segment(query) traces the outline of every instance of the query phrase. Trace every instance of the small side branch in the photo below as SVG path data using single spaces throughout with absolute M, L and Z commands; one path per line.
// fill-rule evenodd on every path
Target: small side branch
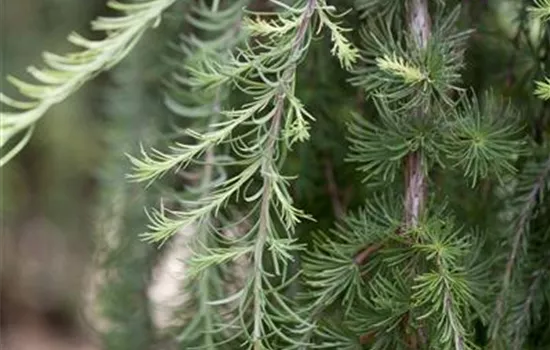
M 365 264 L 367 260 L 371 255 L 377 251 L 382 248 L 383 245 L 381 243 L 377 244 L 371 245 L 362 250 L 356 255 L 354 259 L 354 263 L 357 265 L 361 265 Z

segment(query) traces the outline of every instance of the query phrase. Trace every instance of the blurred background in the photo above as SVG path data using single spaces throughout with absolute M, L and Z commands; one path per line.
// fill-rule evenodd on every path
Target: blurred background
M 83 277 L 93 252 L 93 236 L 91 232 L 91 208 L 96 187 L 95 173 L 102 155 L 98 121 L 100 117 L 97 103 L 103 79 L 97 79 L 65 102 L 52 108 L 38 126 L 32 140 L 22 153 L 1 170 L 0 181 L 1 248 L 0 303 L 1 348 L 6 350 L 99 349 L 95 337 L 83 324 L 81 314 Z M 40 63 L 41 51 L 66 52 L 69 47 L 65 38 L 73 29 L 87 34 L 89 21 L 104 9 L 105 0 L 72 1 L 68 0 L 2 0 L 0 5 L 1 23 L 0 35 L 1 51 L 1 91 L 10 94 L 14 93 L 5 78 L 8 74 L 23 78 L 27 66 Z
M 100 349 L 94 335 L 83 323 L 81 315 L 83 277 L 93 252 L 92 218 L 90 214 L 94 200 L 96 185 L 95 173 L 102 156 L 98 121 L 101 117 L 98 108 L 99 92 L 104 81 L 100 78 L 87 85 L 67 101 L 51 109 L 39 125 L 28 147 L 1 171 L 1 277 L 1 347 L 6 350 L 87 349 Z M 13 94 L 12 88 L 5 78 L 8 74 L 25 78 L 25 68 L 32 64 L 40 64 L 41 51 L 66 52 L 69 47 L 65 38 L 73 29 L 87 34 L 90 20 L 104 10 L 105 0 L 72 1 L 68 0 L 2 0 L 0 12 L 1 16 L 1 91 Z
M 117 148 L 117 144 L 110 143 L 105 123 L 111 117 L 125 115 L 129 125 L 136 125 L 136 111 L 144 118 L 154 119 L 160 103 L 154 94 L 147 91 L 147 83 L 158 88 L 157 70 L 139 53 L 155 51 L 150 32 L 143 45 L 137 47 L 134 62 L 126 60 L 122 69 L 100 75 L 64 102 L 53 107 L 38 124 L 31 141 L 21 153 L 0 171 L 1 268 L 0 273 L 0 347 L 4 350 L 96 350 L 106 343 L 99 335 L 97 313 L 88 311 L 98 290 L 89 281 L 95 281 L 93 266 L 98 251 L 97 226 L 98 210 L 110 211 L 99 190 L 111 191 L 98 183 L 110 181 L 102 172 L 106 167 L 108 148 Z M 0 90 L 11 96 L 18 96 L 6 79 L 7 74 L 28 80 L 25 70 L 28 65 L 39 65 L 42 51 L 63 53 L 73 49 L 67 42 L 66 37 L 73 30 L 92 38 L 98 35 L 90 31 L 90 21 L 99 15 L 109 14 L 105 6 L 107 0 L 1 0 L 0 11 L 1 18 L 0 41 L 1 45 Z M 132 298 L 132 292 L 141 293 L 146 286 L 145 282 L 138 284 L 136 291 L 124 291 L 120 298 Z M 123 181 L 119 171 L 126 171 L 125 167 L 120 166 L 114 177 Z M 120 101 L 112 103 L 111 95 L 120 96 Z M 143 215 L 143 205 L 138 204 L 137 208 Z M 114 134 L 111 139 L 123 139 Z M 138 242 L 133 229 L 133 241 Z M 128 317 L 140 318 L 128 312 Z M 132 90 L 128 90 L 130 80 Z M 137 331 L 129 326 L 130 331 Z

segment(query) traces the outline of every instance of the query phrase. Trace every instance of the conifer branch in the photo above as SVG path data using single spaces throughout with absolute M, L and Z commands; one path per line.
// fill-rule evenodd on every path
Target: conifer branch
M 427 196 L 427 182 L 424 161 L 421 151 L 415 151 L 408 155 L 405 161 L 405 199 L 404 206 L 405 228 L 413 228 L 417 226 L 424 209 Z M 425 50 L 431 35 L 431 20 L 427 0 L 410 0 L 407 4 L 409 6 L 408 21 L 409 28 L 412 33 L 417 45 L 421 50 Z M 426 106 L 420 105 L 416 112 L 415 118 L 426 118 Z M 423 336 L 424 331 L 420 328 L 418 331 L 420 338 L 424 344 L 426 340 Z M 412 348 L 416 349 L 416 345 Z
M 150 348 L 154 342 L 155 326 L 152 317 L 150 300 L 147 295 L 156 250 L 149 245 L 136 239 L 136 235 L 145 223 L 142 207 L 151 203 L 155 193 L 141 194 L 136 195 L 136 186 L 125 181 L 124 175 L 129 168 L 124 156 L 124 152 L 133 152 L 138 146 L 136 140 L 141 139 L 145 144 L 150 144 L 153 137 L 153 127 L 148 119 L 148 114 L 142 109 L 148 105 L 147 88 L 140 78 L 153 50 L 138 48 L 132 57 L 108 73 L 116 86 L 104 86 L 105 114 L 109 120 L 106 124 L 105 141 L 108 148 L 108 153 L 100 172 L 101 199 L 98 204 L 97 231 L 98 246 L 96 250 L 98 275 L 102 277 L 101 286 L 95 302 L 101 309 L 101 318 L 106 324 L 102 332 L 104 348 L 143 350 Z
M 532 16 L 537 18 L 543 21 L 550 19 L 550 0 L 535 0 L 534 2 L 534 6 L 531 6 L 527 8 L 527 10 Z
M 422 155 L 417 152 L 409 154 L 406 160 L 405 187 L 406 185 L 405 196 L 405 203 L 404 207 L 405 213 L 405 223 L 407 227 L 412 227 L 416 226 L 424 208 L 427 192 L 427 181 L 425 175 L 425 167 L 423 163 Z M 431 33 L 431 20 L 428 9 L 428 4 L 427 0 L 409 0 L 409 26 L 412 33 L 419 48 L 426 49 Z M 425 118 L 425 106 L 421 106 L 417 112 L 416 118 Z
M 544 163 L 530 190 L 527 195 L 523 200 L 523 205 L 518 215 L 518 220 L 514 227 L 512 245 L 506 263 L 504 274 L 497 299 L 495 309 L 495 317 L 493 321 L 493 326 L 491 336 L 493 340 L 497 339 L 501 326 L 502 321 L 505 315 L 505 304 L 512 277 L 513 272 L 516 262 L 518 253 L 521 247 L 521 243 L 526 232 L 528 222 L 531 216 L 531 213 L 541 192 L 545 188 L 547 179 L 550 175 L 550 156 Z
M 206 213 L 203 217 L 193 223 L 193 235 L 187 238 L 186 243 L 192 252 L 187 264 L 188 269 L 183 292 L 187 293 L 186 302 L 181 307 L 181 312 L 187 319 L 177 339 L 184 348 L 190 347 L 211 349 L 223 344 L 228 345 L 240 334 L 233 331 L 234 325 L 227 320 L 235 317 L 235 303 L 229 295 L 233 294 L 232 289 L 240 289 L 242 276 L 238 276 L 238 266 L 233 261 L 251 253 L 251 247 L 238 247 L 231 250 L 225 249 L 221 244 L 229 234 L 220 232 L 225 221 L 222 215 L 217 216 L 212 213 Z M 243 0 L 227 5 L 214 0 L 209 7 L 205 2 L 194 3 L 190 8 L 188 19 L 194 30 L 193 34 L 182 33 L 179 37 L 179 42 L 173 44 L 177 54 L 173 59 L 174 68 L 166 82 L 165 105 L 177 115 L 193 122 L 192 126 L 195 131 L 205 130 L 205 133 L 215 133 L 222 118 L 221 110 L 229 95 L 227 85 L 219 85 L 213 92 L 195 91 L 187 83 L 191 80 L 187 71 L 197 60 L 210 59 L 224 59 L 229 56 L 228 51 L 234 50 L 244 37 L 241 28 L 243 8 L 248 2 Z M 190 183 L 185 185 L 185 190 L 178 204 L 189 212 L 211 197 L 215 192 L 217 184 L 224 181 L 223 166 L 219 164 L 222 150 L 210 143 L 204 150 L 201 160 L 196 159 L 198 168 L 195 173 L 186 173 L 182 170 L 178 174 Z M 196 197 L 196 202 L 187 197 Z M 228 267 L 225 271 L 220 266 Z M 227 284 L 227 280 L 233 281 Z
M 262 280 L 264 275 L 263 268 L 263 253 L 268 239 L 269 221 L 270 220 L 271 195 L 274 185 L 271 173 L 273 167 L 276 167 L 274 153 L 283 116 L 285 101 L 285 96 L 289 91 L 289 85 L 296 73 L 296 62 L 294 62 L 284 71 L 276 88 L 278 92 L 275 98 L 276 102 L 269 132 L 269 139 L 265 151 L 266 152 L 262 167 L 263 184 L 260 211 L 258 234 L 255 245 L 254 256 L 254 319 L 253 334 L 254 350 L 262 350 L 262 339 L 264 332 L 262 328 L 263 317 L 262 297 L 264 292 Z M 289 57 L 299 57 L 303 45 L 306 37 L 306 32 L 308 29 L 317 4 L 316 0 L 308 0 L 305 6 L 292 43 Z
M 288 178 L 280 174 L 280 163 L 284 153 L 280 148 L 290 149 L 296 141 L 303 141 L 309 137 L 307 119 L 313 119 L 294 94 L 297 65 L 305 55 L 311 39 L 313 16 L 317 15 L 320 23 L 331 32 L 334 44 L 332 52 L 340 61 L 342 67 L 347 68 L 356 57 L 355 50 L 342 34 L 345 30 L 332 20 L 334 8 L 319 0 L 306 0 L 293 7 L 275 2 L 285 9 L 280 13 L 263 14 L 269 19 L 248 17 L 243 21 L 245 32 L 254 38 L 222 59 L 207 56 L 185 67 L 189 77 L 184 82 L 196 92 L 207 93 L 232 83 L 251 100 L 238 109 L 221 111 L 221 121 L 211 124 L 208 132 L 186 129 L 186 134 L 194 143 L 177 143 L 167 154 L 157 150 L 149 151 L 150 155 L 143 151 L 141 159 L 129 156 L 134 168 L 131 178 L 136 181 L 152 181 L 173 169 L 179 170 L 198 163 L 208 149 L 228 145 L 237 157 L 215 163 L 220 166 L 232 165 L 245 168 L 241 172 L 217 184 L 207 196 L 185 203 L 185 210 L 170 211 L 171 218 L 158 211 L 151 216 L 150 232 L 145 234 L 146 239 L 156 242 L 163 242 L 183 227 L 196 223 L 206 222 L 209 217 L 217 217 L 231 198 L 243 197 L 250 209 L 246 216 L 254 216 L 258 220 L 243 236 L 222 249 L 207 249 L 190 260 L 191 270 L 196 273 L 227 264 L 231 259 L 250 255 L 252 268 L 244 287 L 236 295 L 239 300 L 239 311 L 233 321 L 241 326 L 236 335 L 245 337 L 248 344 L 255 349 L 272 348 L 273 337 L 291 341 L 279 325 L 279 318 L 272 313 L 280 309 L 291 310 L 279 290 L 288 283 L 287 266 L 293 252 L 301 248 L 292 236 L 298 221 L 309 217 L 293 206 L 293 201 L 287 189 Z M 287 323 L 301 323 L 300 317 L 292 312 L 286 319 Z M 282 286 L 272 286 L 272 276 L 283 278 Z M 265 256 L 270 252 L 272 266 L 267 271 Z M 173 110 L 186 111 L 185 106 L 175 105 Z M 281 227 L 288 238 L 282 238 Z
M 81 48 L 81 51 L 63 55 L 58 55 L 46 52 L 42 55 L 47 68 L 41 69 L 29 66 L 28 71 L 39 83 L 29 83 L 10 76 L 8 79 L 28 101 L 19 101 L 0 93 L 0 102 L 7 110 L 1 111 L 0 134 L 0 150 L 4 151 L 10 141 L 26 130 L 25 135 L 8 151 L 0 157 L 0 168 L 4 165 L 20 151 L 29 140 L 34 124 L 54 105 L 61 102 L 98 74 L 111 68 L 126 57 L 148 28 L 157 26 L 160 21 L 160 16 L 177 0 L 150 0 L 140 3 L 126 3 L 114 0 L 108 2 L 107 6 L 121 13 L 119 17 L 100 17 L 92 22 L 92 30 L 106 33 L 106 38 L 99 40 L 89 40 L 76 33 L 70 34 L 68 38 L 69 42 Z
M 522 335 L 528 332 L 528 327 L 532 314 L 531 310 L 535 302 L 535 297 L 541 284 L 543 279 L 548 272 L 547 268 L 545 266 L 542 270 L 538 270 L 533 273 L 533 277 L 527 291 L 527 296 L 522 302 L 520 312 L 520 316 L 518 320 L 514 320 L 514 339 L 512 343 L 514 350 L 521 350 L 523 345 L 524 339 Z

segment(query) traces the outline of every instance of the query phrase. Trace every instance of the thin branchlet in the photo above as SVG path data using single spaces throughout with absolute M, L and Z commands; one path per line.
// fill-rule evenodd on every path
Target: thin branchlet
M 262 279 L 264 278 L 263 267 L 263 253 L 265 249 L 270 223 L 271 192 L 273 189 L 273 181 L 270 169 L 275 166 L 274 154 L 284 113 L 285 99 L 285 94 L 290 93 L 291 81 L 295 77 L 296 69 L 296 62 L 293 62 L 283 73 L 278 84 L 273 117 L 271 123 L 265 157 L 262 165 L 263 177 L 262 197 L 260 207 L 260 212 L 258 234 L 255 245 L 254 256 L 254 323 L 253 332 L 254 350 L 260 350 L 262 347 L 261 339 L 263 334 L 262 327 L 263 318 L 262 301 L 263 290 Z M 299 23 L 291 49 L 288 57 L 298 57 L 305 39 L 316 5 L 316 0 L 308 0 Z
M 499 334 L 502 321 L 505 315 L 506 307 L 506 301 L 518 253 L 520 250 L 523 237 L 526 233 L 528 221 L 531 218 L 531 214 L 538 197 L 544 188 L 547 179 L 550 175 L 550 157 L 545 162 L 540 172 L 536 178 L 530 190 L 518 215 L 517 223 L 514 227 L 512 245 L 507 259 L 504 273 L 499 293 L 496 301 L 492 332 L 491 336 L 493 340 L 497 339 Z
M 37 82 L 29 83 L 13 77 L 7 77 L 11 82 L 28 101 L 19 101 L 0 93 L 0 101 L 2 108 L 0 127 L 0 150 L 7 152 L 0 157 L 0 168 L 17 155 L 29 140 L 35 125 L 46 112 L 53 106 L 61 102 L 77 91 L 82 85 L 102 72 L 110 69 L 121 61 L 133 48 L 149 27 L 157 26 L 164 11 L 173 5 L 176 0 L 150 0 L 142 3 L 126 3 L 119 1 L 109 1 L 107 5 L 120 13 L 115 18 L 101 17 L 92 22 L 92 29 L 106 33 L 106 38 L 99 40 L 90 40 L 76 33 L 69 34 L 68 41 L 82 50 L 64 55 L 58 55 L 51 53 L 44 53 L 43 58 L 46 68 L 40 69 L 33 67 L 28 68 L 29 72 Z M 8 147 L 10 141 L 14 140 L 24 131 L 24 135 L 12 145 Z

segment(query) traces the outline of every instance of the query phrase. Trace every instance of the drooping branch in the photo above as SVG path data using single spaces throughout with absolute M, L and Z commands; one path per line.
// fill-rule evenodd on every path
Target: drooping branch
M 152 0 L 136 4 L 117 1 L 109 1 L 107 6 L 120 12 L 117 17 L 100 17 L 92 22 L 92 29 L 98 31 L 106 33 L 106 37 L 101 40 L 90 40 L 76 33 L 69 34 L 68 41 L 82 49 L 65 55 L 58 55 L 46 52 L 43 57 L 46 68 L 28 67 L 28 72 L 35 78 L 36 82 L 29 83 L 10 76 L 8 79 L 27 100 L 19 101 L 0 93 L 1 118 L 0 127 L 0 150 L 5 151 L 0 157 L 0 168 L 4 165 L 20 151 L 29 140 L 35 123 L 54 105 L 61 102 L 75 92 L 85 83 L 103 71 L 109 70 L 127 56 L 148 28 L 156 26 L 159 22 L 161 15 L 177 0 Z M 14 146 L 7 147 L 8 143 L 24 132 L 24 136 L 19 139 Z
M 282 74 L 280 78 L 270 130 L 264 160 L 262 163 L 262 173 L 263 180 L 258 233 L 255 245 L 254 254 L 254 285 L 253 289 L 254 297 L 254 316 L 253 335 L 254 349 L 258 350 L 262 349 L 262 337 L 264 333 L 262 329 L 263 316 L 262 305 L 262 295 L 264 291 L 262 282 L 263 276 L 263 253 L 267 242 L 270 223 L 271 198 L 273 189 L 273 178 L 269 168 L 273 167 L 275 163 L 276 144 L 279 139 L 280 128 L 284 117 L 285 103 L 285 96 L 295 75 L 297 62 L 293 62 L 289 66 Z M 316 5 L 316 0 L 308 0 L 296 32 L 289 57 L 298 57 L 303 45 Z
M 511 250 L 508 256 L 500 292 L 496 302 L 494 326 L 492 333 L 493 341 L 499 333 L 501 323 L 505 313 L 505 300 L 511 281 L 513 270 L 516 263 L 518 253 L 521 247 L 521 243 L 526 231 L 526 227 L 535 203 L 544 187 L 546 180 L 550 174 L 550 156 L 546 161 L 544 166 L 535 181 L 525 200 L 525 202 L 519 214 L 517 223 L 514 229 L 514 233 Z

